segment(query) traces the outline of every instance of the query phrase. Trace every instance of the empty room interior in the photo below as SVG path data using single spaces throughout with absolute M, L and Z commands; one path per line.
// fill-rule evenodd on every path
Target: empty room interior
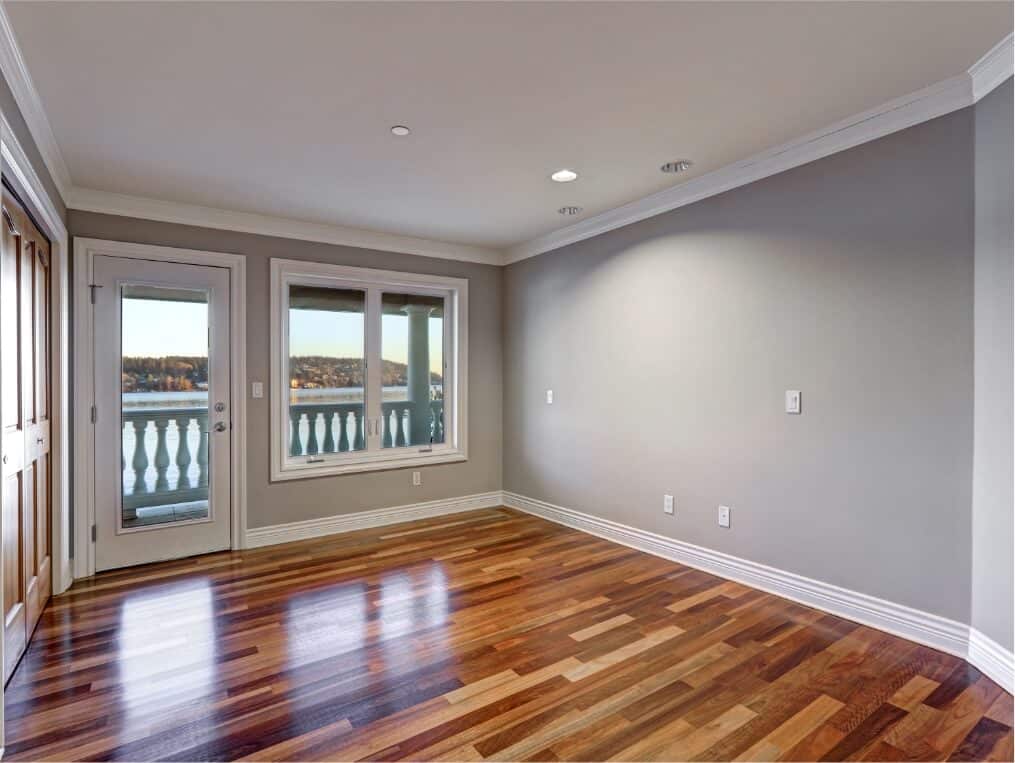
M 0 90 L 3 220 L 0 277 L 0 585 L 3 607 L 0 755 L 6 760 L 1013 761 L 1013 260 L 1013 10 L 1010 2 L 65 2 L 0 0 Z

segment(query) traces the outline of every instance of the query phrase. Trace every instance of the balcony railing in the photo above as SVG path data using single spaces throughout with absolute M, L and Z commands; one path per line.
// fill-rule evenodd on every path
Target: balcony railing
M 363 405 L 359 403 L 299 403 L 290 405 L 290 455 L 295 456 L 337 453 L 365 449 Z M 408 401 L 391 401 L 382 403 L 382 447 L 405 447 L 408 443 L 413 404 Z M 429 405 L 429 432 L 433 442 L 444 442 L 443 400 L 432 400 Z
M 126 518 L 132 518 L 138 508 L 175 504 L 206 499 L 208 494 L 208 407 L 190 408 L 141 408 L 122 411 L 122 437 L 123 509 Z M 196 444 L 196 453 L 190 452 Z
M 208 408 L 203 407 L 141 408 L 124 410 L 122 414 L 122 446 L 121 461 L 124 517 L 132 520 L 139 508 L 177 504 L 207 499 L 209 474 Z M 345 452 L 365 449 L 363 404 L 298 403 L 290 406 L 290 455 L 295 456 Z M 408 401 L 382 402 L 382 427 L 381 440 L 383 448 L 408 446 L 413 404 Z M 443 400 L 432 400 L 429 405 L 428 429 L 433 442 L 444 442 Z

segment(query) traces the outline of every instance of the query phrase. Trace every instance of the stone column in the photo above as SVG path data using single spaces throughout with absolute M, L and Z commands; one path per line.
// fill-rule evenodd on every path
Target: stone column
M 407 375 L 408 397 L 410 404 L 410 445 L 426 445 L 430 443 L 430 407 L 429 318 L 434 307 L 422 305 L 408 305 L 402 308 L 408 316 L 408 366 Z

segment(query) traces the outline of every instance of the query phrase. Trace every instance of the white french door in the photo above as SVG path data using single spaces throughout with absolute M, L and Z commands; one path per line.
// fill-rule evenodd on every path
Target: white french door
M 229 291 L 231 274 L 227 268 L 102 255 L 94 258 L 93 272 L 95 387 L 95 567 L 102 570 L 222 550 L 230 547 L 230 494 L 231 436 Z

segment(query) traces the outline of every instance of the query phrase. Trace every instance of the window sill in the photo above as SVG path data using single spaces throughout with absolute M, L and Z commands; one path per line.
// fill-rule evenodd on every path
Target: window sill
M 302 479 L 401 469 L 462 462 L 468 461 L 466 453 L 457 449 L 425 454 L 414 453 L 378 459 L 358 461 L 311 463 L 289 463 L 282 467 L 273 469 L 271 482 L 281 482 Z

